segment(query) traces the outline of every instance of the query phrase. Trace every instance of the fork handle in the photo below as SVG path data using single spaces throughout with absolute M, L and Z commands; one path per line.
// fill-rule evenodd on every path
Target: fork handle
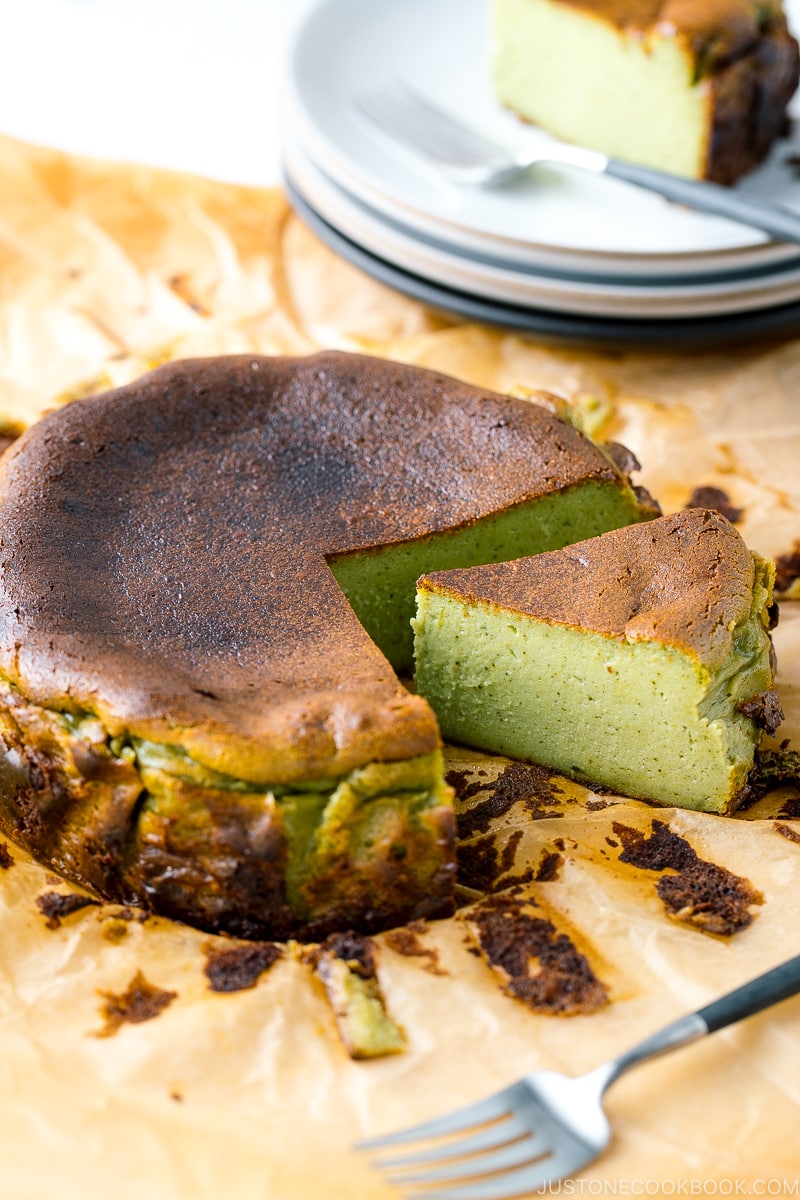
M 696 1015 L 702 1019 L 711 1033 L 741 1020 L 796 994 L 800 991 L 800 954 L 770 971 L 754 979 L 699 1010 Z
M 608 159 L 604 169 L 605 174 L 634 184 L 701 212 L 725 217 L 767 233 L 773 238 L 781 242 L 800 243 L 800 215 L 775 205 L 771 205 L 732 189 L 713 183 L 688 179 L 617 159 Z
M 637 1065 L 689 1044 L 703 1037 L 773 1005 L 800 992 L 800 954 L 768 972 L 752 980 L 697 1011 L 684 1016 L 653 1034 L 617 1058 L 603 1064 L 592 1072 L 599 1082 L 603 1091 L 622 1075 Z

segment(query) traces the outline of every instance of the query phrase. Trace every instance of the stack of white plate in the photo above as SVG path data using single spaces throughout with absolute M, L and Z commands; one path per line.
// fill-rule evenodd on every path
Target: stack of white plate
M 329 245 L 374 276 L 421 300 L 461 315 L 558 339 L 620 343 L 706 345 L 762 335 L 800 332 L 800 246 L 771 242 L 766 235 L 724 219 L 700 215 L 622 182 L 564 167 L 536 167 L 512 184 L 492 189 L 455 187 L 432 166 L 375 129 L 356 109 L 357 97 L 392 79 L 406 81 L 483 133 L 513 147 L 537 134 L 498 106 L 489 84 L 486 0 L 324 0 L 303 22 L 293 50 L 283 116 L 284 173 L 291 200 L 300 214 Z M 743 191 L 800 211 L 800 133 L 779 142 L 766 164 L 737 185 Z M 800 0 L 787 4 L 796 10 L 800 27 Z

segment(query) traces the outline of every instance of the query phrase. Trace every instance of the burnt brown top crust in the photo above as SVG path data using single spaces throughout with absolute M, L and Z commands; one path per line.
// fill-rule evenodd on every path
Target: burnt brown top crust
M 432 372 L 352 355 L 326 353 L 298 359 L 241 357 L 180 362 L 162 367 L 132 385 L 54 412 L 20 438 L 0 467 L 0 672 L 41 706 L 95 712 L 112 736 L 126 734 L 178 744 L 203 764 L 257 784 L 337 776 L 372 758 L 392 761 L 427 752 L 438 745 L 438 730 L 426 703 L 402 689 L 388 663 L 363 630 L 327 567 L 326 556 L 425 537 L 588 478 L 619 480 L 615 467 L 580 434 L 542 407 L 488 393 Z
M 732 622 L 747 617 L 752 606 L 753 558 L 741 536 L 723 516 L 710 510 L 688 509 L 676 514 L 603 534 L 602 553 L 596 539 L 530 558 L 453 572 L 446 571 L 431 573 L 420 586 L 476 602 L 497 604 L 547 622 L 589 630 L 609 637 L 658 641 L 673 645 L 716 667 L 730 651 Z M 703 596 L 702 620 L 697 620 L 697 595 Z
M 766 26 L 785 25 L 781 4 L 776 0 L 561 0 L 561 2 L 596 14 L 629 33 L 641 35 L 654 31 L 666 36 L 682 35 L 687 38 L 697 55 L 701 55 L 706 69 L 726 63 L 746 53 L 758 42 Z

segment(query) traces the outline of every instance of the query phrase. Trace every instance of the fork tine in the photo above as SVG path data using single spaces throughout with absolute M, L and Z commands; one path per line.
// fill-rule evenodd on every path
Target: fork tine
M 502 149 L 446 112 L 403 81 L 396 81 L 360 96 L 355 101 L 356 107 L 372 122 L 398 140 L 438 162 L 446 162 L 454 166 L 469 166 L 502 153 Z
M 421 124 L 412 129 L 406 124 L 408 116 L 397 113 L 390 113 L 387 108 L 383 114 L 383 128 L 391 134 L 394 139 L 431 158 L 437 160 L 442 157 L 442 149 L 441 142 L 434 129 L 428 126 Z
M 409 1193 L 413 1200 L 509 1200 L 513 1197 L 522 1196 L 574 1173 L 590 1161 L 594 1154 L 578 1142 L 574 1147 L 540 1159 L 530 1165 L 503 1175 L 494 1175 L 489 1178 L 451 1188 L 435 1188 L 435 1190 Z
M 397 80 L 393 86 L 393 92 L 401 102 L 407 112 L 415 112 L 418 118 L 427 122 L 451 138 L 456 140 L 462 149 L 481 156 L 497 154 L 501 147 L 476 130 L 464 124 L 462 120 L 437 104 L 428 96 L 416 90 L 413 86 L 402 80 Z
M 355 101 L 356 107 L 385 133 L 389 134 L 395 139 L 416 150 L 434 158 L 438 157 L 441 149 L 440 141 L 427 118 L 401 97 L 385 90 L 360 97 Z
M 521 1090 L 520 1085 L 512 1085 L 476 1103 L 454 1110 L 438 1118 L 379 1137 L 362 1140 L 356 1144 L 356 1149 L 369 1151 L 457 1132 L 483 1124 L 509 1114 L 515 1099 Z
M 492 1150 L 524 1135 L 530 1132 L 529 1125 L 516 1114 L 510 1114 L 508 1119 L 502 1120 L 476 1133 L 469 1133 L 464 1137 L 450 1140 L 444 1144 L 437 1144 L 432 1148 L 375 1160 L 374 1165 L 381 1169 L 412 1167 L 461 1157 L 484 1150 Z
M 504 1146 L 492 1153 L 456 1163 L 448 1162 L 426 1171 L 419 1171 L 392 1177 L 392 1182 L 401 1185 L 413 1184 L 417 1185 L 456 1182 L 462 1179 L 474 1178 L 532 1163 L 533 1159 L 540 1159 L 550 1149 L 545 1135 L 540 1132 Z

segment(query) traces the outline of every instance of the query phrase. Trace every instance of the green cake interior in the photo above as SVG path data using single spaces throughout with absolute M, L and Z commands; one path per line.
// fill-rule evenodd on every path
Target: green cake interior
M 727 812 L 746 780 L 760 734 L 755 722 L 737 710 L 737 704 L 771 687 L 770 653 L 765 614 L 771 599 L 772 565 L 756 556 L 750 612 L 733 628 L 729 653 L 713 670 L 700 658 L 676 646 L 645 640 L 627 640 L 544 620 L 462 594 L 450 587 L 421 580 L 415 629 L 416 677 L 418 688 L 435 709 L 444 738 L 543 764 L 579 780 L 597 783 L 622 794 L 712 812 Z
M 557 0 L 492 0 L 491 15 L 492 77 L 498 99 L 516 113 L 562 138 L 610 155 L 692 177 L 702 176 L 708 152 L 710 97 L 698 74 L 699 66 L 684 39 L 668 35 L 629 36 L 595 11 Z
M 651 517 L 654 513 L 640 505 L 631 489 L 620 488 L 618 483 L 592 481 L 513 507 L 454 532 L 435 535 L 396 546 L 385 547 L 328 559 L 332 571 L 362 624 L 396 670 L 408 670 L 413 664 L 413 634 L 411 623 L 415 609 L 415 588 L 417 579 L 430 571 L 499 562 L 563 547 L 571 543 Z

